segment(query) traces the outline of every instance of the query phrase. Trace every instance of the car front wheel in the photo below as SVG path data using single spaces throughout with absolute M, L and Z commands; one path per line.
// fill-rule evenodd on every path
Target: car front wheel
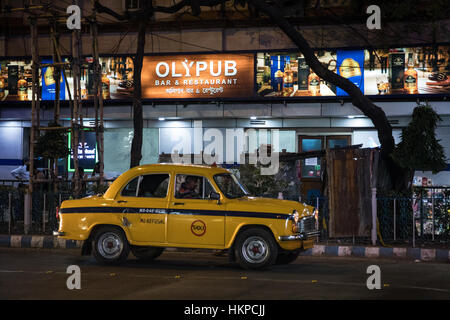
M 275 242 L 271 233 L 261 228 L 250 228 L 239 234 L 235 246 L 235 254 L 237 261 L 240 265 L 242 267 L 246 269 L 264 269 L 275 263 L 278 253 L 276 242 Z
M 103 227 L 96 232 L 94 239 L 93 254 L 97 261 L 103 264 L 119 264 L 125 261 L 129 254 L 130 248 L 127 240 L 125 235 L 122 230 L 116 227 Z

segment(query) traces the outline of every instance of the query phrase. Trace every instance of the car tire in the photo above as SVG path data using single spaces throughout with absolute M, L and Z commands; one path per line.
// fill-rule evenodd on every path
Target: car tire
M 298 257 L 300 253 L 300 250 L 293 250 L 295 251 L 290 251 L 280 252 L 278 255 L 275 263 L 278 265 L 289 264 L 295 261 Z
M 264 269 L 274 264 L 276 260 L 278 253 L 277 245 L 271 233 L 261 228 L 251 228 L 241 232 L 236 239 L 235 248 L 235 257 L 240 266 L 246 269 Z
M 126 237 L 123 231 L 118 227 L 106 226 L 99 229 L 95 234 L 93 241 L 93 255 L 97 261 L 103 264 L 107 264 L 111 265 L 123 263 L 127 258 L 130 251 L 130 247 Z
M 146 261 L 150 261 L 155 259 L 160 256 L 163 252 L 165 248 L 146 246 L 131 246 L 131 251 L 135 257 L 141 260 Z

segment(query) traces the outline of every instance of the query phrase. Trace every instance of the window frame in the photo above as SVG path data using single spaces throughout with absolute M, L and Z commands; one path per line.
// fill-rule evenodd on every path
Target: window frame
M 236 176 L 232 173 L 218 173 L 213 176 L 213 180 L 220 191 L 219 195 L 220 194 L 223 194 L 224 197 L 228 199 L 235 199 L 237 198 L 233 198 L 227 197 L 226 193 L 225 193 L 221 190 L 219 185 L 216 180 L 216 178 L 217 176 L 226 175 L 234 176 L 236 179 L 235 183 L 236 182 L 244 192 L 246 196 L 251 196 L 251 195 L 247 189 Z
M 329 145 L 329 140 L 347 140 L 347 146 L 349 146 L 352 144 L 351 137 L 353 136 L 349 135 L 329 135 L 325 136 L 326 140 L 326 148 L 330 148 Z
M 151 172 L 153 173 L 141 174 L 133 177 L 127 181 L 121 189 L 118 196 L 123 197 L 141 198 L 144 199 L 167 199 L 169 194 L 171 178 L 171 173 L 165 172 L 154 172 L 156 173 Z M 169 179 L 169 180 L 166 193 L 164 197 L 148 197 L 138 196 L 139 189 L 141 181 L 143 180 L 143 176 L 147 176 L 148 175 L 167 175 Z M 134 196 L 128 195 L 123 195 L 122 193 L 128 184 L 132 182 L 132 181 L 138 177 L 138 181 L 136 189 L 136 193 Z M 166 180 L 165 178 L 163 181 Z
M 324 135 L 299 135 L 298 138 L 298 147 L 299 153 L 304 153 L 302 146 L 303 139 L 316 139 L 321 140 L 321 149 L 318 149 L 323 151 L 326 140 L 326 136 Z M 312 176 L 314 177 L 303 176 L 302 171 L 305 166 L 305 164 L 306 158 L 300 161 L 300 169 L 301 179 L 305 179 L 308 181 L 320 181 L 322 177 Z M 321 160 L 319 161 L 321 174 L 322 176 L 323 168 L 323 157 L 316 157 Z M 314 151 L 309 151 L 312 152 L 316 152 Z
M 207 197 L 197 198 L 178 198 L 177 195 L 177 176 L 195 176 L 195 177 L 207 179 L 207 180 L 214 191 L 215 192 L 219 194 L 221 193 L 217 192 L 217 191 L 215 186 L 207 176 L 197 175 L 198 174 L 180 173 L 176 173 L 174 177 L 173 194 L 173 198 L 177 200 L 209 200 L 209 196 L 205 195 Z M 205 180 L 203 180 L 202 185 L 202 189 L 204 195 L 205 192 Z

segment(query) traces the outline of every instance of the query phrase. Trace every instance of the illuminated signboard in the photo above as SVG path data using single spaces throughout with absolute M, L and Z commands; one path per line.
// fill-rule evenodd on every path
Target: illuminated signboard
M 439 46 L 436 51 L 429 47 L 379 49 L 374 51 L 364 50 L 320 50 L 315 53 L 318 60 L 330 70 L 350 80 L 366 95 L 370 96 L 381 95 L 436 94 L 450 94 L 450 46 Z M 257 53 L 257 69 L 256 80 L 258 96 L 262 97 L 337 96 L 347 96 L 346 92 L 323 79 L 320 79 L 306 63 L 302 54 L 298 53 L 278 52 L 280 53 Z
M 41 72 L 42 100 L 55 100 L 56 84 L 54 78 L 54 67 L 44 67 Z M 60 91 L 60 100 L 65 100 L 65 80 L 64 73 L 61 73 L 60 78 L 60 88 L 62 88 Z M 52 59 L 43 59 L 41 63 L 52 63 Z
M 78 155 L 78 166 L 83 168 L 85 172 L 92 172 L 98 157 L 96 145 L 96 137 L 95 132 L 91 131 L 85 131 L 83 134 L 83 138 L 80 132 L 79 138 Z M 73 165 L 73 154 L 72 151 L 68 159 L 68 171 L 72 172 L 76 171 Z M 69 131 L 68 138 L 68 144 L 70 149 L 71 141 L 71 134 Z
M 143 99 L 205 99 L 228 98 L 252 98 L 321 97 L 346 96 L 344 91 L 316 75 L 306 62 L 301 52 L 274 52 L 211 54 L 182 54 L 166 56 L 145 56 L 141 76 Z M 369 96 L 388 95 L 430 94 L 431 95 L 450 94 L 450 46 L 439 45 L 436 50 L 431 47 L 413 47 L 367 50 L 316 50 L 316 58 L 331 71 L 341 75 L 356 84 L 364 94 Z M 134 88 L 133 78 L 134 66 L 130 56 L 100 57 L 102 97 L 107 100 L 132 99 Z M 31 101 L 31 60 L 0 60 L 0 101 Z M 93 99 L 93 58 L 86 57 L 84 61 L 80 79 L 82 100 Z M 43 100 L 52 100 L 55 94 L 52 68 L 42 68 L 40 78 Z M 67 74 L 67 79 L 61 78 L 61 100 L 67 100 L 69 96 L 67 86 L 73 94 L 73 78 Z M 44 58 L 42 63 L 52 61 Z
M 183 55 L 144 57 L 142 72 L 142 94 L 143 98 L 235 98 L 250 97 L 254 95 L 254 54 L 201 54 L 199 55 Z

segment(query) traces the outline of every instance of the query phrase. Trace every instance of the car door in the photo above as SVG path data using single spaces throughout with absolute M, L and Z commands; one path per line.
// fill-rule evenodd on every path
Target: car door
M 170 173 L 150 173 L 152 174 L 140 175 L 130 180 L 121 191 L 116 199 L 118 206 L 122 207 L 125 219 L 124 224 L 128 229 L 133 240 L 139 242 L 166 242 L 166 236 L 167 213 L 170 181 Z
M 203 176 L 192 176 L 181 174 L 175 175 L 174 187 L 169 204 L 168 227 L 168 242 L 172 244 L 180 244 L 206 246 L 210 245 L 219 246 L 224 246 L 224 241 L 225 215 L 224 206 L 220 201 L 208 198 L 211 192 L 218 192 L 207 178 Z M 198 181 L 196 186 L 194 192 L 184 192 L 186 182 L 189 178 L 195 177 Z

